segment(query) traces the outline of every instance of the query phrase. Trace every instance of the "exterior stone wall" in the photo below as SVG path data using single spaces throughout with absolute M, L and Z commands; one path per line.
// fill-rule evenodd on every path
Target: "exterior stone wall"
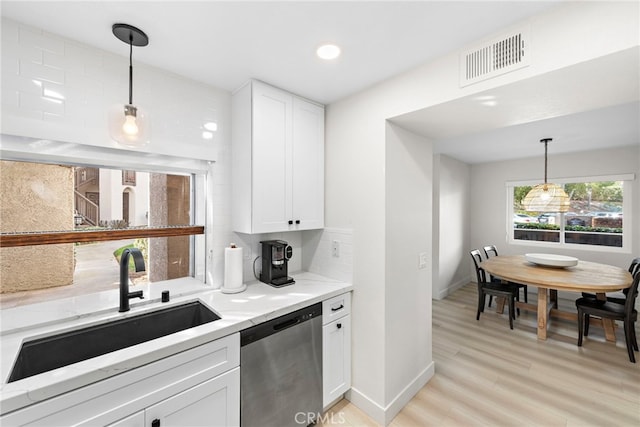
M 73 169 L 67 166 L 39 164 L 23 162 L 0 161 L 0 228 L 2 232 L 72 230 L 74 226 L 73 183 Z M 74 244 L 61 244 L 57 245 L 33 246 L 9 248 L 0 248 L 0 293 L 41 289 L 72 284 L 74 269 Z

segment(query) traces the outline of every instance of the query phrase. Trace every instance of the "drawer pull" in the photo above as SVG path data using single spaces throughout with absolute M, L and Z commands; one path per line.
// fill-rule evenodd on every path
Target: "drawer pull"
M 151 423 L 151 427 L 160 427 L 161 423 L 159 419 L 154 419 Z
M 344 308 L 344 306 L 342 303 L 339 307 L 333 308 L 332 306 L 331 310 L 334 312 L 338 311 Z
M 341 323 L 338 323 L 337 325 L 337 329 L 341 329 L 342 326 Z

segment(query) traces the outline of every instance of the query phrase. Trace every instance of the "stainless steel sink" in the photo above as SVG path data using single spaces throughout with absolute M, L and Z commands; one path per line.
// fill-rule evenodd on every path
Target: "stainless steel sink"
M 220 319 L 221 318 L 200 302 L 196 301 L 114 321 L 25 342 L 22 346 L 9 378 L 8 382 L 15 381 L 135 345 Z

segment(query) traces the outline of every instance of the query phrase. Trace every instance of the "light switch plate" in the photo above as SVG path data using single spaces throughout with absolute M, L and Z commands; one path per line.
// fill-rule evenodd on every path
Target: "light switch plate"
M 335 257 L 340 257 L 340 246 L 338 241 L 337 240 L 333 240 L 332 243 L 332 256 Z
M 428 259 L 428 254 L 425 252 L 421 252 L 423 253 L 419 253 L 419 264 L 418 268 L 420 269 L 424 269 L 427 267 Z

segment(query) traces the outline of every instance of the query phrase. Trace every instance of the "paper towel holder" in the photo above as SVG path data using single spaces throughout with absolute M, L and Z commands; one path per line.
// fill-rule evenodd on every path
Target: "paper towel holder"
M 241 292 L 247 289 L 247 285 L 242 282 L 243 261 L 242 248 L 238 248 L 235 243 L 230 243 L 229 247 L 225 249 L 225 268 L 223 285 L 221 288 L 221 292 L 227 294 L 232 294 Z M 238 269 L 240 278 L 240 285 L 236 286 L 228 287 L 230 280 L 236 284 L 237 277 L 229 279 L 232 273 L 230 271 L 231 268 Z

